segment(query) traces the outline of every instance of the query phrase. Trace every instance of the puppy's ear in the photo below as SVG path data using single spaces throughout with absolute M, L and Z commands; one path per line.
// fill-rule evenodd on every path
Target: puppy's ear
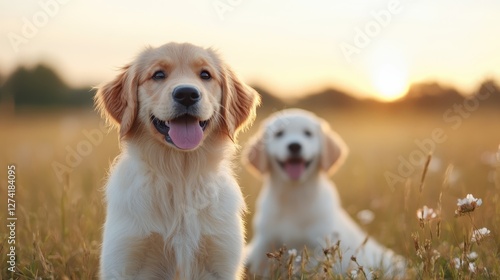
M 124 137 L 131 129 L 137 115 L 137 96 L 138 86 L 137 79 L 131 66 L 129 65 L 123 68 L 121 73 L 112 81 L 104 85 L 99 88 L 95 97 L 95 103 L 101 114 L 119 126 L 120 137 Z
M 321 126 L 323 137 L 321 161 L 321 167 L 325 172 L 329 173 L 333 173 L 343 164 L 348 153 L 348 149 L 345 143 L 339 135 L 330 129 L 330 126 L 325 121 L 321 121 Z
M 259 175 L 266 173 L 268 170 L 268 162 L 267 155 L 265 149 L 265 145 L 262 132 L 260 132 L 249 140 L 243 151 L 243 164 L 248 167 L 251 171 L 255 171 Z
M 222 73 L 222 86 L 223 94 L 222 99 L 223 109 L 222 113 L 224 124 L 227 129 L 228 135 L 233 139 L 235 138 L 239 130 L 245 128 L 247 124 L 251 123 L 255 118 L 256 107 L 260 104 L 260 95 L 255 90 L 243 83 L 227 65 L 223 65 Z

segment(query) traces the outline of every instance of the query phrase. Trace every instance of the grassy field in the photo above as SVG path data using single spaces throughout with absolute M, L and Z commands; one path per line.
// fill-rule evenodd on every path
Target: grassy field
M 332 177 L 338 188 L 345 208 L 357 220 L 359 211 L 368 210 L 374 214 L 374 221 L 365 221 L 361 226 L 372 236 L 408 259 L 411 272 L 407 278 L 428 278 L 500 279 L 500 185 L 500 164 L 497 153 L 500 142 L 500 109 L 480 108 L 466 116 L 443 118 L 445 111 L 361 110 L 332 110 L 316 113 L 329 121 L 332 126 L 344 139 L 350 148 L 350 154 L 345 165 Z M 116 132 L 107 132 L 96 113 L 88 109 L 78 111 L 30 112 L 14 115 L 5 114 L 0 116 L 1 143 L 0 148 L 0 216 L 2 223 L 7 224 L 8 166 L 15 165 L 15 218 L 16 273 L 8 272 L 10 230 L 3 225 L 0 234 L 2 241 L 0 248 L 0 279 L 96 279 L 104 211 L 102 187 L 110 164 L 119 151 Z M 252 236 L 251 219 L 261 182 L 248 173 L 242 165 L 237 165 L 237 174 L 250 211 L 246 217 L 248 238 Z M 455 217 L 457 199 L 465 197 L 469 193 L 482 199 L 482 206 L 461 217 Z M 424 205 L 440 211 L 438 218 L 420 223 L 415 212 Z M 239 142 L 243 145 L 257 128 L 260 121 L 272 111 L 262 109 L 253 128 L 240 135 Z M 472 229 L 488 228 L 491 233 L 479 242 L 470 242 Z M 426 147 L 433 146 L 434 153 L 427 169 L 423 187 L 421 180 L 427 156 Z M 317 274 L 315 278 L 328 278 L 331 271 Z M 462 260 L 464 264 L 457 269 L 455 259 Z M 286 270 L 279 278 L 287 279 Z M 388 181 L 386 176 L 391 176 L 396 181 Z

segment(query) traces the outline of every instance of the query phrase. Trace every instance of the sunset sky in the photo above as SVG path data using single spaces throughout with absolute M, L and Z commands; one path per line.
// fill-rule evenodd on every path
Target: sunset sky
M 309 1 L 287 0 L 266 1 L 260 0 L 199 0 L 177 1 L 155 0 L 136 1 L 58 0 L 0 1 L 0 74 L 5 77 L 20 64 L 29 66 L 42 62 L 54 66 L 69 84 L 75 86 L 95 85 L 108 80 L 117 74 L 117 69 L 133 59 L 146 45 L 157 46 L 171 41 L 188 42 L 218 49 L 227 62 L 249 83 L 258 84 L 281 96 L 294 96 L 332 86 L 352 92 L 362 97 L 373 97 L 385 100 L 394 99 L 404 93 L 410 83 L 435 80 L 465 92 L 473 91 L 486 77 L 500 80 L 500 0 L 442 0 L 435 1 L 415 0 L 353 0 Z

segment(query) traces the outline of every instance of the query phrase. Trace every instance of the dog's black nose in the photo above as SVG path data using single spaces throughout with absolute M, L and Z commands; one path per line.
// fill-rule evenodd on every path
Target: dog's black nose
M 296 154 L 300 152 L 301 150 L 301 145 L 298 143 L 292 143 L 288 145 L 288 149 L 292 154 Z
M 188 107 L 194 104 L 200 100 L 201 99 L 201 95 L 198 89 L 194 87 L 188 86 L 179 86 L 173 89 L 173 97 L 176 102 Z

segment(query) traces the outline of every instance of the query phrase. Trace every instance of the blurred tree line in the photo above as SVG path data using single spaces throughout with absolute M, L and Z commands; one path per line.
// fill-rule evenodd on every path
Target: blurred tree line
M 323 91 L 306 94 L 304 98 L 293 100 L 286 100 L 278 98 L 273 94 L 258 86 L 253 86 L 262 96 L 262 108 L 270 108 L 277 110 L 294 106 L 310 110 L 335 107 L 394 108 L 403 109 L 407 108 L 426 109 L 441 108 L 464 102 L 466 98 L 478 98 L 484 104 L 500 108 L 500 86 L 492 79 L 487 79 L 480 85 L 476 91 L 465 96 L 453 88 L 443 86 L 435 82 L 413 84 L 403 98 L 390 103 L 379 102 L 373 99 L 359 99 L 346 92 L 328 87 Z M 92 106 L 95 90 L 90 87 L 80 88 L 70 88 L 51 67 L 42 64 L 31 68 L 19 67 L 8 77 L 0 76 L 0 103 L 11 102 L 15 108 L 24 107 L 45 107 Z
M 483 109 L 492 108 L 496 110 L 500 109 L 500 88 L 496 82 L 492 79 L 485 79 L 475 91 L 465 95 L 453 88 L 449 87 L 443 86 L 435 82 L 420 83 L 411 85 L 406 94 L 403 98 L 387 103 L 368 98 L 366 99 L 359 99 L 344 91 L 332 88 L 326 88 L 318 92 L 312 92 L 300 99 L 294 100 L 283 100 L 275 97 L 270 93 L 265 90 L 258 87 L 253 87 L 261 94 L 263 107 L 271 108 L 275 110 L 279 110 L 288 107 L 298 107 L 313 111 L 318 110 L 328 110 L 332 108 L 344 108 L 355 109 L 360 108 L 366 110 L 398 111 L 411 109 L 433 111 L 443 111 L 455 105 L 472 104 L 478 103 Z
M 19 67 L 8 77 L 4 79 L 0 78 L 0 102 L 13 102 L 16 108 L 25 106 L 36 107 L 54 107 L 77 106 L 91 106 L 94 92 L 90 87 L 86 88 L 72 88 L 67 85 L 52 68 L 45 65 L 38 65 L 33 68 Z

